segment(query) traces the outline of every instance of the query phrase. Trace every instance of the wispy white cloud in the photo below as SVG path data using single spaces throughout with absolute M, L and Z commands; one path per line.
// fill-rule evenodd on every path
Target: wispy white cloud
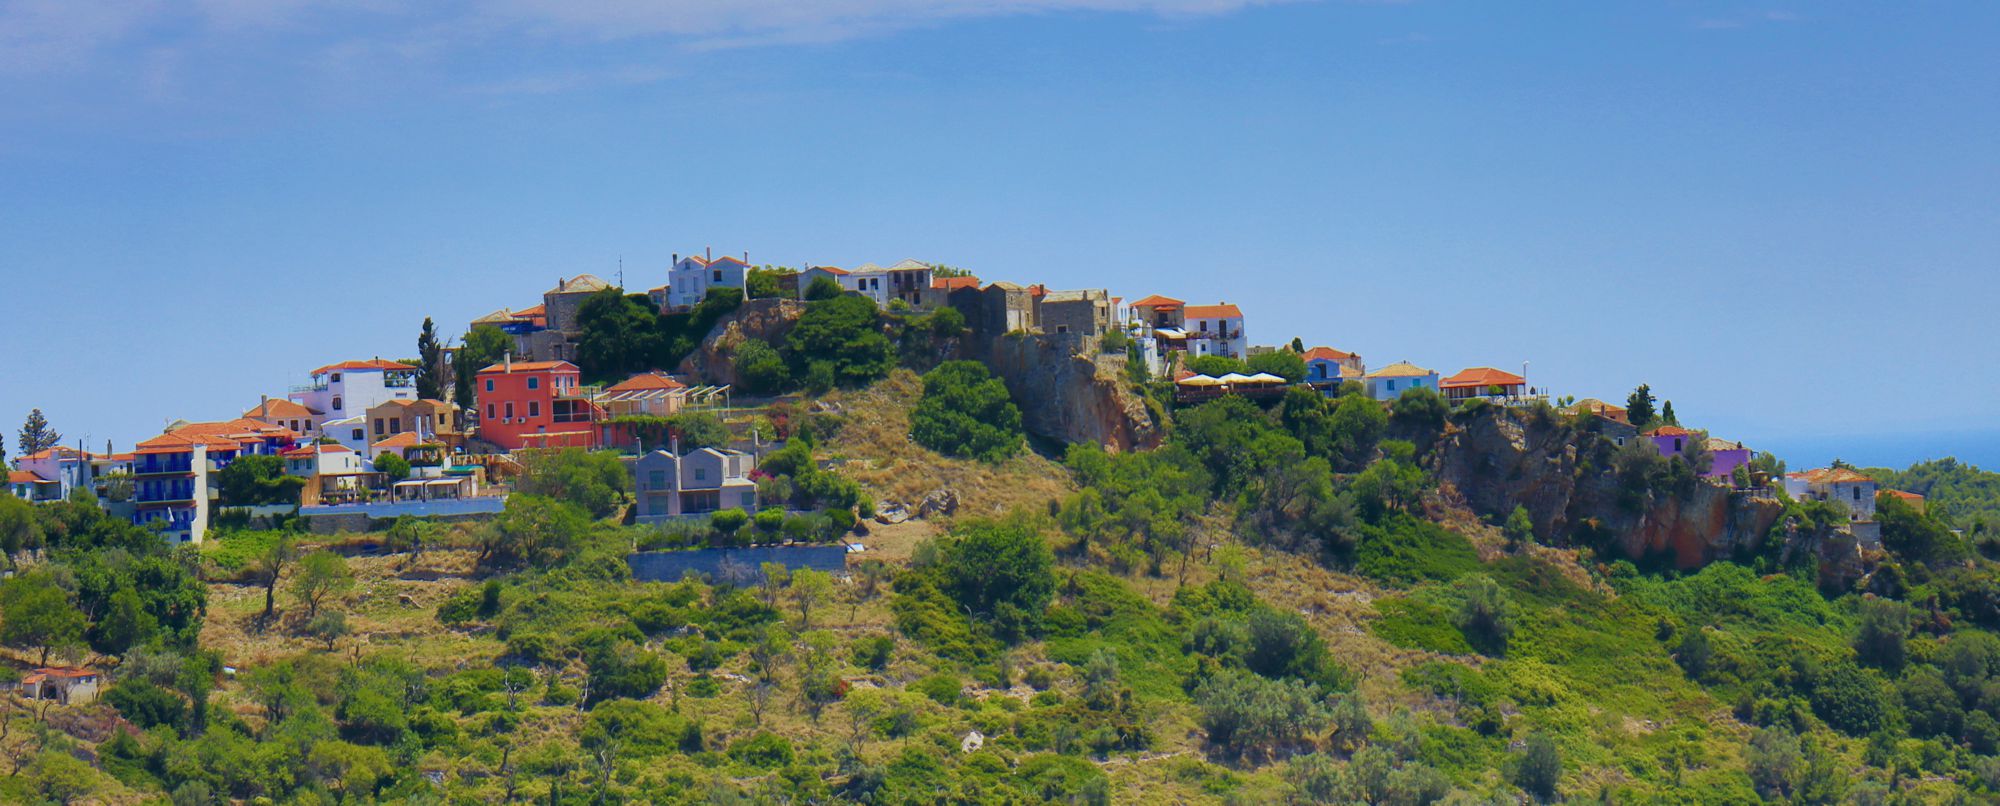
M 1148 14 L 1170 18 L 1220 15 L 1251 7 L 1307 0 L 488 0 L 443 0 L 426 5 L 407 6 L 375 0 L 0 0 L 0 71 L 19 73 L 86 69 L 125 46 L 162 36 L 198 43 L 289 36 L 323 47 L 355 51 L 357 39 L 346 31 L 365 30 L 372 47 L 388 52 L 422 40 L 434 51 L 441 31 L 449 31 L 448 46 L 475 46 L 509 36 L 570 43 L 655 38 L 683 47 L 706 50 L 780 43 L 831 42 L 955 20 L 1015 15 L 1081 12 Z

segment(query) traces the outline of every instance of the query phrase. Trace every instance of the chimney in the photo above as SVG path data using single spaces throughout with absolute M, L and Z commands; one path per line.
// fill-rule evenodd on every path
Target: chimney
M 677 265 L 680 261 L 678 253 L 672 253 L 672 263 Z
M 678 435 L 670 430 L 670 453 L 676 456 L 680 455 L 678 448 Z
M 508 350 L 503 353 L 503 358 L 504 372 L 511 373 L 511 366 L 512 362 L 511 357 L 511 350 Z
M 712 260 L 712 247 L 705 247 L 705 260 Z

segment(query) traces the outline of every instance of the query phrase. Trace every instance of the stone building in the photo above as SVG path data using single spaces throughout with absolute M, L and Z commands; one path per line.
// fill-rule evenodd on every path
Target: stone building
M 1089 336 L 1101 335 L 1112 328 L 1112 303 L 1108 291 L 1103 289 L 1085 289 L 1079 290 L 1046 292 L 1041 298 L 1038 307 L 1038 328 L 1045 333 L 1073 333 Z

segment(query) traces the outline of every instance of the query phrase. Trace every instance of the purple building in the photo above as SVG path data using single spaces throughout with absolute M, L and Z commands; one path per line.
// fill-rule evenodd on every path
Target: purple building
M 1750 451 L 1741 443 L 1706 437 L 1699 433 L 1676 426 L 1662 426 L 1647 432 L 1646 437 L 1651 440 L 1663 457 L 1675 457 L 1684 453 L 1697 440 L 1702 440 L 1711 455 L 1710 469 L 1700 475 L 1707 478 L 1728 478 L 1739 468 L 1750 464 Z

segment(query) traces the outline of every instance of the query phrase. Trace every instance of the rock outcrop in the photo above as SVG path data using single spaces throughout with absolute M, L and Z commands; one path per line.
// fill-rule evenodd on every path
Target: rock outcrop
M 1774 498 L 1736 492 L 1716 483 L 1700 482 L 1686 496 L 1656 491 L 1636 494 L 1624 491 L 1611 471 L 1612 442 L 1560 418 L 1498 408 L 1455 416 L 1427 461 L 1442 490 L 1481 515 L 1503 520 L 1518 505 L 1526 508 L 1541 536 L 1562 541 L 1607 542 L 1630 560 L 1662 560 L 1682 569 L 1694 568 L 1744 550 L 1756 551 L 1784 510 Z
M 1098 355 L 1095 340 L 1072 334 L 1014 334 L 992 337 L 979 357 L 1007 386 L 1029 433 L 1061 442 L 1094 442 L 1112 451 L 1146 450 L 1160 446 L 1165 430 L 1143 398 L 1133 391 L 1124 375 L 1122 358 Z
M 683 359 L 675 371 L 684 377 L 698 378 L 715 385 L 734 385 L 742 382 L 733 361 L 737 346 L 746 340 L 762 340 L 778 348 L 805 310 L 805 302 L 783 298 L 761 298 L 746 301 L 738 308 L 717 321 L 699 347 Z

